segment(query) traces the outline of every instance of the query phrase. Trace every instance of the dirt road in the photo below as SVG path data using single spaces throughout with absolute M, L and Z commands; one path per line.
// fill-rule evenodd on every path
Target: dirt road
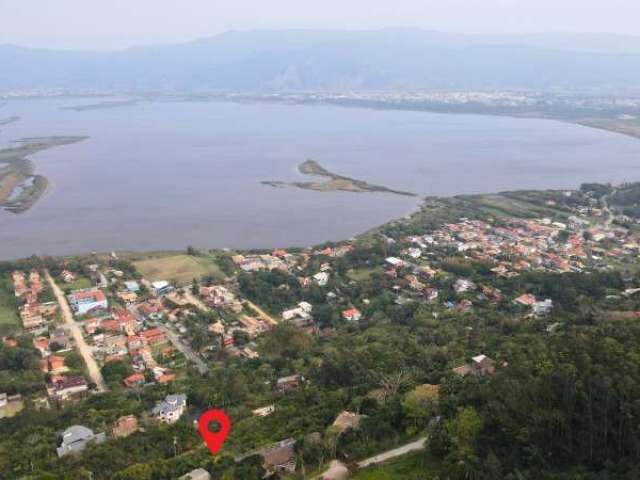
M 276 320 L 268 314 L 262 309 L 250 301 L 246 299 L 246 303 L 262 317 L 267 321 L 273 325 L 277 325 L 278 321 Z
M 96 384 L 98 392 L 104 392 L 108 390 L 99 368 L 95 360 L 89 347 L 84 339 L 81 329 L 75 321 L 71 309 L 63 292 L 55 282 L 48 271 L 45 271 L 45 275 L 59 304 L 62 315 L 66 325 L 73 337 L 75 342 L 76 348 L 83 358 L 92 382 Z
M 427 437 L 423 437 L 415 441 L 397 448 L 384 452 L 358 462 L 358 467 L 363 468 L 384 462 L 411 452 L 424 449 Z

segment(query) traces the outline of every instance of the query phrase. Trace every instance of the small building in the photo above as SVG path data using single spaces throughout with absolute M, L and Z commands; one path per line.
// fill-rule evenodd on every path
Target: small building
M 210 480 L 211 476 L 208 471 L 202 468 L 198 468 L 180 477 L 179 476 L 179 480 Z
M 264 466 L 267 471 L 274 473 L 289 474 L 294 474 L 296 467 L 295 454 L 295 450 L 294 450 L 296 442 L 294 439 L 288 439 L 279 442 L 267 448 L 257 451 L 258 455 L 262 456 L 264 461 Z
M 134 373 L 125 378 L 123 382 L 126 387 L 129 388 L 134 388 L 142 385 L 146 382 L 144 375 L 140 373 Z
M 64 269 L 60 274 L 60 278 L 66 283 L 70 283 L 72 282 L 76 279 L 76 275 L 72 272 L 68 270 Z
M 156 404 L 151 413 L 154 418 L 160 422 L 171 424 L 176 422 L 182 415 L 185 412 L 187 404 L 187 398 L 185 394 L 175 394 L 171 395 L 167 395 L 164 400 Z
M 150 345 L 156 345 L 166 343 L 167 339 L 165 333 L 162 329 L 157 327 L 145 330 L 144 330 L 139 333 L 139 336 L 143 338 L 146 343 Z
M 320 272 L 312 276 L 315 282 L 316 282 L 318 286 L 326 286 L 328 282 L 330 274 L 326 272 Z
M 79 376 L 69 376 L 59 377 L 55 376 L 52 380 L 51 384 L 48 388 L 49 397 L 59 402 L 63 402 L 81 397 L 88 391 L 88 384 L 84 378 Z
M 139 427 L 137 418 L 133 415 L 129 415 L 127 416 L 123 416 L 117 419 L 112 428 L 112 434 L 114 438 L 122 438 L 127 437 L 138 431 Z
M 478 376 L 482 376 L 493 375 L 495 372 L 495 361 L 489 357 L 483 354 L 471 358 L 473 362 L 454 368 L 453 372 L 461 376 L 466 376 L 470 374 Z
M 265 417 L 271 415 L 274 411 L 275 413 L 275 405 L 268 405 L 268 406 L 256 409 L 252 411 L 253 415 L 260 417 Z
M 125 281 L 124 284 L 127 290 L 132 293 L 138 293 L 140 290 L 140 286 L 138 282 L 133 280 L 131 281 Z
M 356 308 L 352 308 L 342 311 L 342 316 L 345 320 L 352 321 L 357 321 L 361 319 L 362 315 L 360 311 Z
M 155 281 L 151 283 L 154 294 L 157 296 L 160 296 L 165 295 L 173 291 L 173 287 L 166 281 Z
M 298 388 L 302 382 L 302 378 L 300 374 L 296 374 L 290 376 L 282 377 L 277 380 L 277 387 L 279 391 L 284 392 L 290 391 Z
M 60 446 L 57 447 L 57 453 L 59 458 L 70 453 L 79 452 L 83 451 L 90 442 L 99 443 L 105 442 L 106 438 L 104 433 L 95 434 L 91 429 L 80 425 L 74 425 L 64 431 L 61 436 L 62 440 Z

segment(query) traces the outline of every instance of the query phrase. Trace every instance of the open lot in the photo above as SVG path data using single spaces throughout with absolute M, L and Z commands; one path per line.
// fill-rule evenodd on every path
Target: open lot
M 13 333 L 20 329 L 21 323 L 16 310 L 14 296 L 10 286 L 11 282 L 7 279 L 5 280 L 0 280 L 0 336 Z
M 206 275 L 212 275 L 224 280 L 224 275 L 218 266 L 214 257 L 208 255 L 200 256 L 192 256 L 184 254 L 173 255 L 153 257 L 133 262 L 135 266 L 144 277 L 151 281 L 162 280 L 175 281 L 179 283 L 189 283 L 195 278 L 199 278 Z

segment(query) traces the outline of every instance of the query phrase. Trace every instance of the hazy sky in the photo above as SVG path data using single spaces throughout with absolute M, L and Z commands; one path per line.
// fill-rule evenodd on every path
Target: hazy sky
M 52 48 L 113 49 L 134 45 L 185 41 L 234 29 L 287 28 L 315 28 L 364 29 L 397 26 L 419 27 L 442 31 L 477 33 L 500 33 L 557 31 L 570 32 L 600 32 L 630 34 L 640 34 L 640 0 L 226 0 L 0 0 L 0 42 Z

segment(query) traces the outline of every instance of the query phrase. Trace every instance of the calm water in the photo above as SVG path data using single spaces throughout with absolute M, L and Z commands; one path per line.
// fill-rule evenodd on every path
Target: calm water
M 81 112 L 58 110 L 62 106 L 92 103 L 91 99 L 11 101 L 0 109 L 0 117 L 20 115 L 23 119 L 0 129 L 0 146 L 26 136 L 88 135 L 89 141 L 55 148 L 33 156 L 37 171 L 51 179 L 51 190 L 30 211 L 20 215 L 0 212 L 0 258 L 15 258 L 35 253 L 64 254 L 79 252 L 119 250 L 179 249 L 191 244 L 200 247 L 269 247 L 311 244 L 348 237 L 414 210 L 419 199 L 385 194 L 324 193 L 262 186 L 260 180 L 298 180 L 297 164 L 313 158 L 334 172 L 423 195 L 444 195 L 526 188 L 571 188 L 585 181 L 611 181 L 640 180 L 640 141 L 624 136 L 557 122 L 465 115 L 443 115 L 418 112 L 380 111 L 334 107 L 220 103 L 159 103 Z

